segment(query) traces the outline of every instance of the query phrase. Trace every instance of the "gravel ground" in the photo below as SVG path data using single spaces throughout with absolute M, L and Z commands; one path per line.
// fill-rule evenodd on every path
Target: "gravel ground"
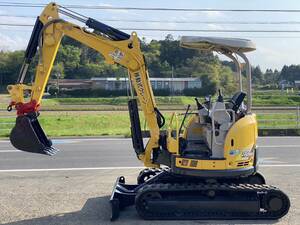
M 128 224 L 132 225 L 137 224 L 145 225 L 156 224 L 160 225 L 178 224 L 178 221 L 144 221 L 139 218 L 133 207 L 127 209 L 121 213 L 119 220 L 112 223 L 110 221 L 110 207 L 108 202 L 112 187 L 118 175 L 126 175 L 127 182 L 131 183 L 135 183 L 135 178 L 139 171 L 136 169 L 127 169 L 127 171 L 121 170 L 79 171 L 26 172 L 26 173 L 17 172 L 13 173 L 0 173 L 0 223 L 12 225 L 61 225 L 73 225 Z M 261 171 L 265 174 L 268 183 L 278 186 L 286 192 L 290 197 L 292 204 L 289 214 L 279 221 L 181 221 L 180 224 L 291 224 L 295 225 L 300 223 L 300 206 L 299 201 L 300 191 L 298 187 L 300 184 L 300 167 L 274 167 L 272 168 L 262 168 Z

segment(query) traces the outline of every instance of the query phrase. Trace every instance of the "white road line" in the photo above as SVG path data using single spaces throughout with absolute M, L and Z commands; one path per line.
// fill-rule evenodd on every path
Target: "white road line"
M 79 141 L 110 141 L 119 140 L 117 141 L 123 140 L 121 141 L 126 140 L 131 141 L 131 138 L 104 138 L 98 137 L 100 138 L 71 138 L 53 139 L 51 140 L 55 141 L 57 140 L 58 142 L 63 141 L 72 141 L 70 140 Z M 300 136 L 269 136 L 267 137 L 259 137 L 259 139 L 290 139 L 288 138 L 295 139 L 299 139 L 300 141 Z M 10 141 L 6 139 L 2 139 L 4 140 L 0 140 L 0 143 L 9 143 Z
M 22 151 L 16 150 L 0 150 L 0 153 L 8 153 L 19 152 L 19 153 Z
M 54 143 L 54 145 L 56 141 L 59 144 L 70 144 L 66 142 L 71 141 L 130 141 L 133 139 L 129 138 L 81 138 L 83 139 L 79 138 L 71 138 L 67 139 L 52 139 L 52 140 Z M 0 140 L 0 143 L 10 143 L 10 141 L 8 140 Z M 60 143 L 62 142 L 66 141 L 65 142 L 67 143 Z
M 259 139 L 270 139 L 268 138 L 272 139 L 277 138 L 275 139 L 280 138 L 285 138 L 283 139 L 288 138 L 296 138 L 300 139 L 300 136 L 260 136 Z
M 0 173 L 4 173 L 23 172 L 42 172 L 61 171 L 75 171 L 100 170 L 115 170 L 134 169 L 142 169 L 146 167 L 88 167 L 86 168 L 62 168 L 44 169 L 16 169 L 4 170 L 0 170 Z M 274 164 L 272 165 L 260 165 L 260 167 L 300 167 L 300 164 Z
M 19 172 L 40 172 L 57 171 L 78 171 L 95 170 L 115 170 L 132 169 L 142 169 L 146 167 L 88 167 L 86 168 L 62 168 L 44 169 L 16 169 L 4 170 L 0 170 L 0 173 Z
M 258 147 L 265 148 L 295 148 L 300 147 L 300 145 L 258 145 Z
M 300 145 L 266 145 L 264 146 L 258 146 L 260 149 L 265 148 L 284 148 L 282 149 L 287 148 L 300 148 Z M 0 153 L 22 153 L 22 151 L 18 150 L 6 150 L 8 149 L 1 150 L 0 148 Z M 73 149 L 64 149 L 66 150 L 62 150 L 65 151 L 73 151 Z M 65 144 L 71 144 L 69 143 L 62 143 Z M 79 151 L 81 150 L 77 150 L 75 151 Z M 99 140 L 98 138 L 97 140 Z M 107 138 L 106 140 L 108 140 Z
M 300 167 L 300 164 L 260 164 L 259 167 Z

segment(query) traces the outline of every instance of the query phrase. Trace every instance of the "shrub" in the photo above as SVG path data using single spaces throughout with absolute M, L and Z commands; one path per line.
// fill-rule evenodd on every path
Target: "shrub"
M 204 96 L 213 95 L 217 92 L 216 91 L 215 89 L 210 89 L 210 90 L 205 87 L 206 88 L 195 88 L 185 89 L 183 90 L 183 94 L 186 96 Z
M 59 96 L 64 97 L 111 97 L 122 96 L 126 96 L 127 94 L 126 90 L 113 90 L 109 91 L 102 89 L 78 89 L 76 90 L 60 90 L 59 95 Z M 55 92 L 51 92 L 51 94 L 49 89 L 49 93 L 52 95 L 55 95 Z

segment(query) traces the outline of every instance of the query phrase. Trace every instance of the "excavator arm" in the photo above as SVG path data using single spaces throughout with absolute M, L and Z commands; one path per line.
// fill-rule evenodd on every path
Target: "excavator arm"
M 144 57 L 140 48 L 140 43 L 137 34 L 134 32 L 130 35 L 90 18 L 81 15 L 60 6 L 54 3 L 50 3 L 45 8 L 41 14 L 37 19 L 27 48 L 25 54 L 25 58 L 16 85 L 8 85 L 8 90 L 11 96 L 11 102 L 7 109 L 10 110 L 15 107 L 18 116 L 16 120 L 16 124 L 11 133 L 10 138 L 12 144 L 18 149 L 30 152 L 52 155 L 57 151 L 52 145 L 51 141 L 47 138 L 37 119 L 41 102 L 51 71 L 58 50 L 63 37 L 67 36 L 101 53 L 108 64 L 118 64 L 128 69 L 128 75 L 144 115 L 150 131 L 150 138 L 145 148 L 143 147 L 136 101 L 135 99 L 129 101 L 129 108 L 133 138 L 133 142 L 138 158 L 144 162 L 145 166 L 157 167 L 158 165 L 152 162 L 152 152 L 159 147 L 159 129 L 163 124 L 164 120 L 157 108 L 149 79 Z M 31 62 L 37 51 L 39 60 L 36 69 L 35 79 L 31 86 L 24 84 L 26 73 Z M 60 18 L 60 13 L 84 23 L 89 28 L 94 30 L 94 32 Z M 31 90 L 31 97 L 29 101 L 25 101 L 24 94 L 25 90 Z

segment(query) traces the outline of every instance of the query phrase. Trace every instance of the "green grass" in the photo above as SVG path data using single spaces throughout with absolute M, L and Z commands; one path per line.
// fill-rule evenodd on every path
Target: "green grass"
M 67 98 L 47 99 L 43 100 L 43 105 L 47 106 L 63 104 L 64 105 L 127 105 L 128 97 L 117 97 L 113 98 Z M 164 105 L 176 105 L 189 104 L 194 103 L 194 101 L 192 97 L 179 96 L 169 97 L 162 96 L 159 96 L 155 97 L 157 104 Z
M 129 119 L 127 114 L 117 113 L 112 115 L 110 114 L 86 115 L 70 116 L 66 115 L 58 116 L 49 116 L 41 117 L 40 122 L 44 129 L 48 131 L 48 135 L 53 136 L 89 136 L 93 135 L 97 136 L 110 135 L 129 135 Z
M 275 114 L 258 114 L 257 116 L 258 124 L 259 128 L 297 128 L 298 125 L 300 129 L 300 124 L 298 124 L 297 123 L 297 115 L 294 113 L 284 113 L 286 114 L 277 113 Z
M 52 136 L 96 136 L 115 135 L 130 136 L 130 125 L 128 112 L 46 112 L 41 114 L 39 120 L 47 135 Z M 296 128 L 297 125 L 296 120 L 296 115 L 292 114 L 261 114 L 257 116 L 259 128 Z M 0 137 L 7 137 L 14 123 L 15 118 L 0 118 Z M 146 129 L 143 115 L 141 114 L 141 123 L 142 129 Z M 166 118 L 166 124 L 169 124 L 170 114 L 165 112 L 164 114 Z M 165 124 L 164 130 L 167 126 Z
M 41 109 L 46 110 L 92 110 L 98 111 L 105 110 L 117 110 L 126 109 L 128 100 L 128 97 L 117 97 L 113 98 L 55 98 L 43 99 Z M 159 106 L 166 107 L 166 108 L 170 106 L 170 108 L 174 107 L 178 108 L 179 107 L 181 108 L 189 104 L 194 104 L 194 97 L 178 96 L 170 97 L 160 96 L 155 97 L 156 102 Z M 2 95 L 2 99 L 0 96 L 0 109 L 6 109 L 9 102 L 8 96 Z
M 257 94 L 253 96 L 253 105 L 256 106 L 299 106 L 300 104 L 300 96 L 294 95 L 257 95 Z
M 102 98 L 51 98 L 43 99 L 41 109 L 46 110 L 80 110 L 86 111 L 117 110 L 126 110 L 127 100 L 128 102 L 128 97 L 122 97 L 106 98 L 100 97 Z M 295 93 L 288 93 L 277 90 L 272 90 L 270 91 L 254 91 L 253 98 L 253 106 L 300 106 L 300 96 Z M 195 105 L 194 97 L 180 96 L 175 96 L 171 97 L 167 96 L 156 96 L 155 99 L 158 106 L 162 109 L 167 110 L 168 108 L 173 109 L 180 109 L 184 108 L 187 104 Z M 0 95 L 0 109 L 6 109 L 10 99 L 8 95 Z
M 78 115 L 71 113 L 67 113 L 43 114 L 39 117 L 39 121 L 41 125 L 45 131 L 49 136 L 93 136 L 116 135 L 129 135 L 129 118 L 127 113 L 119 112 L 121 113 L 106 113 L 86 114 L 78 113 Z M 12 124 L 1 124 L 1 122 L 9 122 L 14 123 L 14 118 L 1 118 L 0 123 L 1 129 L 9 128 L 12 127 Z M 6 136 L 9 134 L 9 130 L 0 130 L 0 136 Z
M 130 123 L 129 116 L 128 112 L 104 112 L 90 113 L 78 112 L 80 113 L 72 112 L 56 112 L 52 113 L 48 113 L 42 114 L 38 118 L 41 125 L 45 131 L 47 135 L 52 136 L 98 136 L 114 135 L 130 136 Z M 14 124 L 15 118 L 12 117 L 8 118 L 0 118 L 0 137 L 8 137 L 10 130 Z M 148 129 L 145 123 L 144 116 L 140 113 L 141 125 L 142 129 Z M 168 121 L 170 117 L 170 113 L 164 115 Z
M 49 136 L 92 136 L 117 135 L 128 136 L 130 133 L 130 124 L 127 109 L 127 97 L 120 97 L 116 98 L 73 98 L 43 99 L 43 109 L 50 110 L 69 110 L 69 112 L 43 112 L 39 118 L 41 125 Z M 267 92 L 258 92 L 253 95 L 253 105 L 258 106 L 300 106 L 300 96 L 289 93 L 283 93 L 279 91 L 271 91 Z M 279 113 L 275 114 L 258 114 L 258 122 L 260 128 L 297 128 L 296 118 L 297 119 L 296 113 Z M 163 109 L 171 111 L 174 109 L 184 109 L 187 104 L 191 104 L 195 107 L 194 97 L 175 96 L 173 97 L 156 97 L 157 104 Z M 0 137 L 8 136 L 15 119 L 13 118 L 3 118 L 0 116 Z M 0 107 L 5 110 L 9 99 L 9 95 L 0 95 Z M 144 120 L 141 113 L 141 124 L 143 129 L 147 129 L 144 125 Z M 167 125 L 171 113 L 163 112 L 167 119 Z M 98 112 L 88 112 L 83 110 L 93 110 Z M 122 109 L 127 111 L 117 111 Z M 6 115 L 3 111 L 1 115 Z M 105 110 L 110 111 L 105 113 Z M 10 115 L 14 115 L 12 112 Z

